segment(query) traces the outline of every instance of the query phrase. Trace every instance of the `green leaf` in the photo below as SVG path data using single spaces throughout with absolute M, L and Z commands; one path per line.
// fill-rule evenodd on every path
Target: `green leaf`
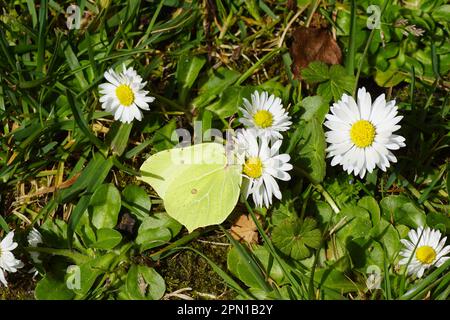
M 150 212 L 152 204 L 149 196 L 145 190 L 137 185 L 132 184 L 127 186 L 122 192 L 123 198 L 124 203 L 126 203 L 128 207 L 132 212 L 139 220 L 143 220 L 149 217 Z
M 73 238 L 73 234 L 76 229 L 81 218 L 85 213 L 88 206 L 91 198 L 90 195 L 85 195 L 80 198 L 80 199 L 74 209 L 69 219 L 68 225 L 67 238 L 69 244 L 69 248 L 71 247 Z
M 157 300 L 162 298 L 165 292 L 166 288 L 164 280 L 154 269 L 149 267 L 132 265 L 128 272 L 126 280 L 126 292 L 131 299 L 136 300 Z
M 316 83 L 326 81 L 330 78 L 328 66 L 324 63 L 319 61 L 314 61 L 309 64 L 308 67 L 302 70 L 301 75 L 304 80 L 309 83 Z
M 73 291 L 67 288 L 66 282 L 62 279 L 57 279 L 51 274 L 46 274 L 37 284 L 35 290 L 35 296 L 37 300 L 69 300 L 73 299 L 74 295 Z
M 450 217 L 447 213 L 447 215 L 441 213 L 433 212 L 429 212 L 426 216 L 426 223 L 429 227 L 438 229 L 442 231 L 444 233 L 449 234 L 450 232 Z M 440 228 L 437 227 L 440 226 Z
M 324 178 L 326 173 L 325 150 L 326 146 L 325 137 L 322 127 L 317 119 L 315 117 L 310 121 L 305 123 L 302 138 L 297 148 L 298 152 L 300 153 L 299 158 L 299 162 L 304 170 L 316 181 L 320 183 Z
M 234 245 L 228 253 L 227 258 L 227 264 L 228 270 L 240 280 L 247 286 L 251 288 L 257 288 L 266 292 L 267 290 L 265 279 L 264 279 L 260 269 L 255 270 L 250 264 L 250 262 L 246 261 L 243 256 Z
M 340 65 L 332 65 L 329 70 L 330 74 L 330 79 L 332 83 L 332 91 L 334 100 L 336 101 L 340 99 L 343 93 L 351 94 L 354 86 L 355 81 L 355 77 L 353 75 L 349 75 L 345 69 Z
M 390 221 L 396 224 L 403 224 L 411 228 L 417 228 L 421 226 L 425 225 L 426 220 L 426 216 L 424 212 L 420 209 L 408 198 L 404 196 L 398 195 L 394 195 L 383 198 L 380 203 L 383 215 L 387 221 Z
M 81 89 L 88 87 L 88 83 L 85 78 L 83 72 L 84 71 L 80 68 L 80 64 L 75 54 L 72 49 L 72 48 L 68 42 L 64 41 L 62 45 L 65 47 L 64 54 L 67 62 L 69 66 L 72 71 L 78 70 L 75 74 L 75 76 Z
M 380 209 L 377 202 L 373 197 L 369 196 L 365 196 L 358 201 L 358 206 L 364 208 L 370 213 L 372 223 L 375 227 L 379 222 L 381 217 Z
M 66 95 L 68 99 L 69 105 L 73 113 L 73 114 L 75 121 L 81 130 L 84 134 L 97 148 L 101 150 L 105 148 L 105 147 L 104 143 L 95 136 L 91 131 L 86 120 L 83 115 L 81 108 L 79 105 L 77 100 L 75 100 L 72 94 L 69 90 L 66 90 Z
M 391 63 L 388 69 L 384 71 L 378 69 L 376 70 L 374 79 L 377 85 L 383 87 L 393 87 L 408 78 L 408 77 L 409 76 L 399 72 L 398 67 Z
M 352 281 L 343 273 L 335 269 L 329 268 L 330 269 L 321 268 L 315 270 L 314 276 L 314 280 L 319 284 L 318 286 L 319 288 L 324 287 L 343 293 L 358 291 L 358 286 Z
M 105 159 L 103 156 L 98 153 L 96 153 L 84 169 L 71 187 L 66 189 L 62 191 L 58 199 L 60 203 L 65 203 L 75 198 L 81 191 L 86 190 L 89 192 L 93 192 L 104 180 L 108 174 L 113 164 L 112 158 Z
M 386 249 L 388 257 L 389 262 L 391 263 L 401 248 L 401 244 L 399 234 L 393 225 L 390 224 L 386 221 L 382 219 L 370 232 L 370 236 L 374 238 L 383 243 Z
M 446 186 L 449 202 L 450 200 L 450 163 L 448 163 L 447 166 L 447 173 Z
M 97 240 L 96 242 L 91 244 L 90 247 L 100 249 L 106 249 L 104 250 L 112 249 L 115 247 L 120 243 L 122 239 L 122 235 L 118 231 L 111 229 L 104 228 L 97 230 Z
M 231 70 L 225 67 L 221 67 L 216 70 L 212 68 L 208 70 L 207 78 L 203 80 L 203 84 L 199 88 L 198 92 L 198 96 L 192 101 L 192 105 L 196 108 L 200 108 L 204 107 L 207 103 L 211 101 L 218 95 L 231 85 L 238 79 L 241 74 L 235 70 Z
M 252 248 L 254 254 L 258 259 L 260 261 L 263 268 L 269 276 L 272 279 L 280 285 L 285 282 L 285 276 L 283 270 L 279 264 L 270 253 L 264 246 L 257 246 Z
M 140 245 L 140 250 L 141 252 L 160 246 L 164 245 L 168 243 L 172 237 L 172 233 L 169 229 L 164 227 L 158 228 L 139 228 L 138 235 L 135 240 L 136 244 Z
M 114 154 L 121 156 L 125 150 L 128 144 L 129 138 L 133 125 L 133 123 L 129 123 L 114 122 L 107 136 L 107 140 L 110 140 L 110 147 Z
M 186 104 L 187 97 L 189 92 L 198 76 L 200 71 L 206 62 L 205 57 L 201 56 L 181 56 L 178 63 L 176 73 L 176 78 L 178 83 L 179 99 L 182 105 Z
M 118 257 L 118 255 L 112 252 L 109 252 L 90 261 L 79 266 L 79 281 L 80 279 L 79 288 L 75 287 L 74 290 L 75 293 L 82 298 L 87 294 L 92 287 L 99 276 L 109 271 L 109 269 Z
M 242 86 L 233 86 L 229 87 L 223 91 L 218 101 L 208 106 L 206 109 L 216 114 L 220 118 L 226 118 L 238 112 L 239 107 L 243 105 L 243 98 L 249 99 L 251 94 L 255 91 L 255 88 L 250 86 L 240 87 Z
M 450 4 L 445 4 L 447 5 L 443 5 L 435 9 L 431 12 L 431 14 L 435 21 L 441 22 L 442 23 L 444 22 L 449 23 L 450 21 Z
M 181 231 L 182 225 L 174 219 L 170 217 L 167 213 L 163 212 L 159 212 L 161 213 L 156 213 L 144 219 L 139 229 L 140 230 L 154 229 L 163 228 L 167 228 L 170 230 L 173 237 L 177 235 Z
M 172 148 L 175 144 L 176 143 L 170 139 L 172 139 L 172 135 L 176 128 L 176 119 L 172 119 L 163 127 L 157 130 L 154 134 L 152 144 L 153 142 L 153 147 L 156 151 L 160 151 Z
M 43 237 L 43 242 L 50 247 L 57 248 L 67 248 L 67 224 L 63 220 L 57 219 L 51 220 L 53 219 L 48 219 L 40 226 L 40 231 Z
M 341 241 L 344 246 L 348 240 L 359 238 L 366 237 L 372 227 L 372 225 L 369 213 L 363 208 L 356 206 L 349 206 L 344 208 L 337 214 L 333 218 L 333 222 L 336 224 L 342 221 L 342 227 L 338 228 L 337 232 L 337 236 Z
M 320 224 L 324 225 L 331 221 L 333 215 L 333 211 L 331 207 L 327 202 L 323 201 L 316 201 L 312 204 L 311 213 L 311 214 L 315 216 L 318 220 Z
M 329 104 L 323 97 L 319 96 L 310 96 L 302 99 L 302 105 L 303 113 L 301 119 L 307 121 L 311 121 L 315 117 L 318 119 L 319 123 L 323 123 L 325 116 L 328 112 L 329 108 Z
M 316 228 L 316 221 L 313 219 L 308 217 L 303 221 L 296 219 L 287 219 L 278 225 L 274 227 L 272 234 L 272 239 L 274 244 L 279 250 L 295 259 L 301 260 L 310 256 L 311 252 L 309 248 L 319 248 L 321 241 L 321 234 L 320 230 Z
M 287 198 L 283 197 L 283 200 L 276 204 L 273 210 L 272 211 L 271 221 L 273 225 L 278 225 L 283 221 L 288 218 L 293 218 L 297 217 L 297 213 L 294 206 L 294 200 Z
M 317 89 L 317 93 L 321 96 L 328 102 L 333 98 L 335 101 L 339 100 L 344 93 L 351 94 L 356 80 L 352 74 L 348 74 L 344 67 L 340 65 L 333 65 L 328 69 L 327 65 L 321 62 L 313 62 L 307 68 L 303 70 L 302 75 L 306 82 L 311 83 L 320 83 Z
M 0 227 L 7 233 L 11 232 L 10 231 L 10 230 L 8 225 L 2 216 L 0 216 Z
M 121 197 L 119 192 L 113 184 L 103 184 L 95 191 L 91 199 L 89 206 L 89 211 L 91 215 L 91 219 L 92 223 L 97 229 L 106 228 L 114 228 L 116 225 L 118 220 L 118 216 L 121 206 Z

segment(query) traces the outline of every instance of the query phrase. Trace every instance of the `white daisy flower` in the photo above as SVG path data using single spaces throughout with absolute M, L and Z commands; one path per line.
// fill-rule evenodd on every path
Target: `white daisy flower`
M 150 92 L 142 90 L 147 82 L 142 82 L 142 79 L 132 67 L 126 69 L 124 64 L 122 73 L 117 73 L 112 69 L 110 69 L 104 73 L 104 76 L 109 83 L 104 83 L 99 86 L 102 96 L 99 101 L 102 103 L 102 108 L 111 113 L 114 114 L 114 119 L 127 123 L 131 123 L 135 118 L 140 121 L 143 115 L 141 109 L 146 110 L 150 110 L 148 103 L 154 102 L 155 98 L 147 95 Z
M 399 261 L 399 265 L 407 265 L 408 274 L 414 274 L 419 278 L 421 278 L 427 269 L 433 266 L 439 267 L 447 261 L 450 257 L 446 256 L 450 251 L 450 245 L 445 246 L 446 237 L 441 239 L 441 232 L 438 230 L 433 230 L 428 227 L 424 228 L 420 227 L 416 230 L 410 230 L 408 234 L 409 239 L 402 239 L 401 241 L 405 248 L 399 254 L 404 258 Z
M 5 273 L 10 272 L 14 273 L 18 269 L 23 267 L 23 263 L 20 260 L 16 259 L 11 251 L 17 247 L 17 243 L 13 241 L 14 233 L 13 231 L 8 233 L 6 237 L 0 242 L 0 281 L 3 285 L 7 286 L 7 282 L 5 277 Z
M 268 96 L 268 93 L 265 91 L 260 94 L 256 90 L 251 96 L 251 104 L 245 97 L 243 100 L 245 108 L 239 108 L 243 114 L 243 117 L 238 120 L 247 127 L 256 130 L 258 136 L 263 136 L 267 138 L 277 138 L 281 140 L 282 136 L 280 132 L 287 131 L 292 123 L 290 120 L 291 118 L 283 107 L 281 99 L 273 95 Z
M 30 246 L 31 247 L 36 247 L 40 244 L 43 243 L 42 236 L 38 230 L 34 228 L 29 232 L 29 233 L 27 237 L 28 243 Z M 39 252 L 30 252 L 30 255 L 34 263 L 40 263 L 42 262 L 39 257 Z
M 242 195 L 246 198 L 251 194 L 254 202 L 257 207 L 269 207 L 272 202 L 272 195 L 281 200 L 282 196 L 279 187 L 275 179 L 286 181 L 291 179 L 290 175 L 286 172 L 293 168 L 289 162 L 291 157 L 287 154 L 278 154 L 282 140 L 275 141 L 270 148 L 268 139 L 264 136 L 259 136 L 259 144 L 255 130 L 242 130 L 237 134 L 236 141 L 239 162 L 243 164 L 243 170 L 244 180 L 242 186 Z
M 340 100 L 332 106 L 324 124 L 331 131 L 325 132 L 326 140 L 329 144 L 327 157 L 332 157 L 331 166 L 339 164 L 350 174 L 353 172 L 363 178 L 366 172 L 371 173 L 376 166 L 385 171 L 390 166 L 390 162 L 397 162 L 396 156 L 389 150 L 395 150 L 405 146 L 405 138 L 392 133 L 400 129 L 399 121 L 404 117 L 397 115 L 397 107 L 394 100 L 386 102 L 384 94 L 380 95 L 372 104 L 371 95 L 363 88 L 359 88 L 357 102 L 350 96 L 344 94 Z

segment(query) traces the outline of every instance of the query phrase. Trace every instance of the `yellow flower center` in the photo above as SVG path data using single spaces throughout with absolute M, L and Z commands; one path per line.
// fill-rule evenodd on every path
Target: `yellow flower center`
M 116 88 L 116 95 L 121 104 L 125 106 L 129 106 L 133 103 L 135 98 L 134 94 L 132 90 L 128 85 L 122 84 Z
M 376 132 L 375 128 L 372 123 L 366 120 L 359 120 L 353 124 L 350 130 L 350 136 L 352 141 L 356 146 L 360 148 L 364 148 L 372 145 L 375 137 Z
M 253 118 L 256 125 L 261 128 L 266 128 L 272 126 L 273 122 L 273 115 L 269 112 L 265 110 L 260 110 L 254 114 Z
M 243 172 L 249 177 L 254 178 L 258 178 L 262 176 L 263 168 L 262 162 L 261 162 L 260 158 L 256 157 L 251 157 L 246 160 L 246 161 L 244 165 Z
M 436 253 L 434 249 L 432 247 L 428 246 L 422 246 L 418 248 L 416 252 L 416 257 L 421 263 L 426 264 L 430 264 L 434 261 L 436 257 Z

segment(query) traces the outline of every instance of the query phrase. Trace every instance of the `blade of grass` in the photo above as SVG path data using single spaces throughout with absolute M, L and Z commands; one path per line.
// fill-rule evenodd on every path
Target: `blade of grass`
M 37 73 L 42 75 L 43 73 L 44 62 L 45 58 L 46 36 L 47 14 L 47 9 L 48 1 L 44 0 L 40 2 L 39 15 L 39 24 L 38 43 L 37 60 L 36 69 Z
M 350 27 L 350 31 L 348 45 L 348 51 L 347 51 L 345 67 L 346 67 L 347 74 L 352 75 L 354 75 L 354 64 L 356 52 L 356 39 L 355 41 L 356 35 L 356 4 L 355 0 L 351 0 L 351 6 Z
M 235 84 L 238 85 L 242 84 L 245 80 L 253 74 L 258 68 L 269 60 L 273 58 L 276 54 L 281 53 L 283 53 L 288 49 L 284 48 L 276 48 L 274 49 L 259 60 L 251 67 L 237 80 Z
M 84 118 L 81 110 L 76 103 L 72 94 L 68 89 L 66 92 L 66 96 L 67 96 L 70 108 L 72 109 L 73 115 L 77 124 L 81 130 L 90 141 L 100 150 L 104 152 L 107 148 L 102 141 L 101 141 L 93 134 L 89 128 L 87 123 Z
M 0 226 L 5 232 L 9 233 L 10 231 L 10 230 L 8 225 L 2 216 L 0 214 Z
M 69 249 L 72 249 L 73 237 L 74 232 L 83 214 L 87 213 L 87 210 L 91 197 L 90 193 L 89 195 L 85 195 L 81 197 L 77 204 L 75 208 L 72 212 L 69 219 L 68 223 L 67 234 L 67 241 Z
M 387 259 L 388 256 L 386 248 L 384 244 L 380 242 L 378 242 L 382 245 L 383 249 L 383 261 L 384 279 L 384 286 L 385 284 L 384 292 L 386 300 L 392 300 L 392 293 L 390 280 L 389 273 L 389 265 Z
M 81 89 L 82 89 L 88 86 L 88 82 L 86 80 L 84 75 L 80 64 L 72 48 L 68 42 L 64 42 L 66 43 L 63 43 L 63 47 L 65 47 L 64 52 L 66 59 L 70 69 L 73 71 Z
M 439 276 L 450 267 L 450 260 L 447 260 L 445 263 L 434 271 L 424 279 L 414 286 L 403 295 L 398 298 L 401 300 L 410 300 L 417 296 L 424 289 L 435 281 L 437 281 Z
M 38 19 L 36 11 L 36 6 L 34 2 L 36 1 L 32 0 L 26 0 L 27 4 L 28 10 L 32 18 L 32 24 L 33 28 L 36 28 L 38 21 Z
M 446 170 L 446 168 L 444 165 L 438 175 L 431 183 L 422 193 L 418 201 L 421 204 L 428 199 L 430 193 L 433 189 L 438 181 L 440 181 L 442 177 Z

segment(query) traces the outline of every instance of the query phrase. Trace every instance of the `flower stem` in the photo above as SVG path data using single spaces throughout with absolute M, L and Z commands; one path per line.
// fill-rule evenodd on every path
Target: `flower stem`
M 294 170 L 302 176 L 308 179 L 319 193 L 321 193 L 325 200 L 331 207 L 335 213 L 339 213 L 341 211 L 340 210 L 336 203 L 331 196 L 323 186 L 317 181 L 313 178 L 303 169 L 297 166 L 294 166 Z

